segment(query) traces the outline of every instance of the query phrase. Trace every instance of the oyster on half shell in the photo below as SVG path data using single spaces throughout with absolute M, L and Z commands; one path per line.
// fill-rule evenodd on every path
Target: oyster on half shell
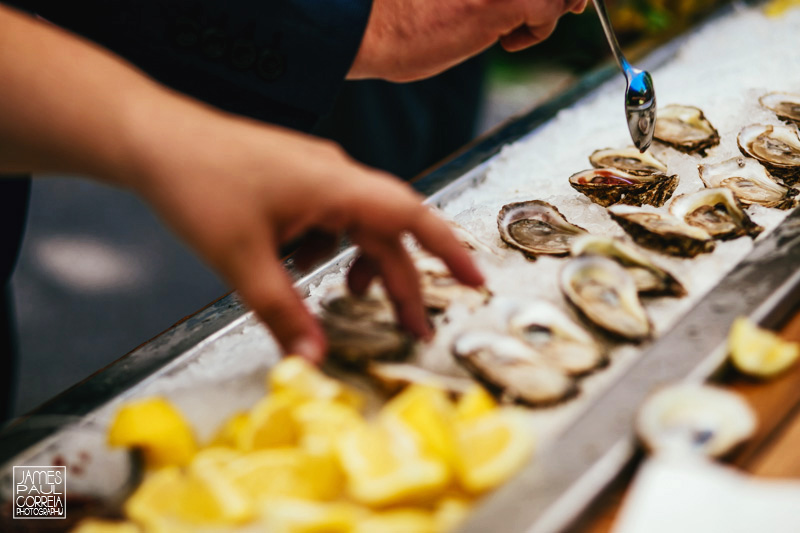
M 643 295 L 658 296 L 671 296 L 680 297 L 685 296 L 687 292 L 681 283 L 669 272 L 655 264 L 634 246 L 616 238 L 601 236 L 587 235 L 576 240 L 572 246 L 572 256 L 595 255 L 607 257 L 616 261 L 633 277 L 638 292 Z
M 462 334 L 456 338 L 452 346 L 452 351 L 457 361 L 494 392 L 509 400 L 530 405 L 548 405 L 557 403 L 575 395 L 578 391 L 575 380 L 560 368 L 548 362 L 530 346 L 513 336 L 486 330 L 474 330 Z
M 793 123 L 800 126 L 800 94 L 795 94 L 779 92 L 773 92 L 765 95 L 758 99 L 761 105 L 773 111 L 781 120 Z
M 714 164 L 698 165 L 699 176 L 707 188 L 725 187 L 731 190 L 740 202 L 746 205 L 757 204 L 767 207 L 772 207 L 780 209 L 788 209 L 794 207 L 798 201 L 794 198 L 798 193 L 797 189 L 786 187 L 774 181 L 764 167 L 757 161 L 750 158 L 736 157 Z
M 755 124 L 743 128 L 738 135 L 737 140 L 740 151 L 746 156 L 756 159 L 767 168 L 771 174 L 781 179 L 786 185 L 793 185 L 800 180 L 800 135 L 795 127 Z
M 674 104 L 659 108 L 654 133 L 654 139 L 685 153 L 698 153 L 704 157 L 708 149 L 719 144 L 720 140 L 718 132 L 703 114 L 702 110 L 695 107 Z
M 667 174 L 667 166 L 661 161 L 648 152 L 641 153 L 637 148 L 632 146 L 620 149 L 615 149 L 609 148 L 597 150 L 590 155 L 589 160 L 593 167 L 598 168 L 602 168 L 609 167 L 618 169 L 634 175 L 646 175 L 658 173 Z
M 472 310 L 487 303 L 492 295 L 490 291 L 484 287 L 475 288 L 464 285 L 457 281 L 442 260 L 427 253 L 417 252 L 412 255 L 415 266 L 419 274 L 420 288 L 424 305 L 427 310 L 434 313 L 444 312 L 454 301 L 460 302 Z
M 651 323 L 640 301 L 634 280 L 619 264 L 612 260 L 601 256 L 582 256 L 570 260 L 561 271 L 560 282 L 562 291 L 567 298 L 589 321 L 617 337 L 636 342 L 650 338 L 653 332 Z
M 747 235 L 754 238 L 765 229 L 752 222 L 731 190 L 723 187 L 716 188 L 708 188 L 692 193 L 678 196 L 670 203 L 670 212 L 676 217 L 683 220 L 688 224 L 703 229 L 716 239 L 727 240 Z
M 633 239 L 637 244 L 666 254 L 687 257 L 693 257 L 701 253 L 707 253 L 713 251 L 715 247 L 714 239 L 704 230 L 688 224 L 674 216 L 637 207 L 620 205 L 607 208 L 611 218 L 619 224 Z
M 459 377 L 440 374 L 409 363 L 395 363 L 373 362 L 366 367 L 366 374 L 373 379 L 381 389 L 391 394 L 410 384 L 421 384 L 443 389 L 456 394 L 461 394 L 467 391 L 474 385 L 474 381 L 466 377 Z
M 736 393 L 713 386 L 696 383 L 684 383 L 668 387 L 656 392 L 645 401 L 636 417 L 636 431 L 648 449 L 652 451 L 679 453 L 695 453 L 715 457 L 722 456 L 753 435 L 757 425 L 756 417 L 751 407 Z
M 509 331 L 518 338 L 530 345 L 546 359 L 573 376 L 582 376 L 608 364 L 608 356 L 601 346 L 580 326 L 574 322 L 556 306 L 546 301 L 540 300 L 525 303 L 511 313 L 509 320 Z
M 373 296 L 359 297 L 339 291 L 334 291 L 321 300 L 322 311 L 320 317 L 320 322 L 328 340 L 328 349 L 331 359 L 345 366 L 362 367 L 374 360 L 401 360 L 410 354 L 413 344 L 412 336 L 404 331 L 396 324 L 390 303 L 384 298 Z
M 646 204 L 661 206 L 671 196 L 678 184 L 678 176 L 659 173 L 643 175 L 636 175 L 614 168 L 598 168 L 581 171 L 569 177 L 569 182 L 572 187 L 585 195 L 594 202 L 604 207 L 614 204 L 623 204 L 639 206 Z
M 538 200 L 529 201 L 512 203 L 502 207 L 497 218 L 498 229 L 502 239 L 506 244 L 523 252 L 528 258 L 533 259 L 538 255 L 568 255 L 571 243 L 576 237 L 588 233 L 584 229 L 568 222 L 558 209 L 546 202 Z

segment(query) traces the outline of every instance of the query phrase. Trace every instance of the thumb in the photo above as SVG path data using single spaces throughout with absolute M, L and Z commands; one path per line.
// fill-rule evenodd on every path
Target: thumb
M 257 315 L 269 328 L 286 354 L 299 355 L 314 363 L 322 362 L 325 354 L 326 344 L 324 335 L 314 316 L 310 312 L 294 289 L 291 279 L 274 253 L 268 250 L 262 250 L 263 257 L 245 262 L 246 268 L 240 273 L 239 280 L 235 285 L 243 299 Z

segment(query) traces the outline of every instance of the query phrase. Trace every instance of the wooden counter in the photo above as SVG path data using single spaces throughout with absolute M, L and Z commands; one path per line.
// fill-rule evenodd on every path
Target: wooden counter
M 731 369 L 720 378 L 722 385 L 740 394 L 750 403 L 757 415 L 759 427 L 754 438 L 725 461 L 757 476 L 772 478 L 792 478 L 800 480 L 800 362 L 789 371 L 777 378 L 767 381 L 758 381 L 746 378 Z M 588 510 L 580 520 L 567 530 L 571 533 L 606 533 L 611 531 L 622 501 L 641 457 L 637 457 L 632 463 Z M 781 334 L 785 339 L 800 342 L 800 306 L 793 314 L 793 318 L 783 327 Z

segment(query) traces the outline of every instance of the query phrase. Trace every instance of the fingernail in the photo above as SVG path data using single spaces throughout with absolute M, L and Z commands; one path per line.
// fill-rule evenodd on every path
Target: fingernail
M 299 339 L 293 343 L 290 352 L 295 355 L 298 355 L 315 364 L 322 360 L 321 346 L 318 342 L 311 338 L 306 337 Z

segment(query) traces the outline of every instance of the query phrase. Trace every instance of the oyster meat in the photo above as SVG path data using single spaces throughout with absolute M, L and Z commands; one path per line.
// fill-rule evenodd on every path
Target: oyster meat
M 464 333 L 455 339 L 452 350 L 456 360 L 493 391 L 510 400 L 530 405 L 548 405 L 560 402 L 576 394 L 578 390 L 575 380 L 562 369 L 548 362 L 530 346 L 515 337 L 500 333 L 476 330 Z
M 748 404 L 737 394 L 717 387 L 696 383 L 685 383 L 667 387 L 655 393 L 646 400 L 637 415 L 636 424 L 637 433 L 650 451 L 688 452 L 715 457 L 722 456 L 753 435 L 757 425 L 755 414 Z
M 613 168 L 598 168 L 579 172 L 570 176 L 569 182 L 572 187 L 585 195 L 594 202 L 605 207 L 614 204 L 640 205 L 645 204 L 660 206 L 670 197 L 677 186 L 679 181 L 677 175 L 670 176 L 660 173 L 637 175 Z
M 659 109 L 654 132 L 654 139 L 685 153 L 698 153 L 704 157 L 708 149 L 719 144 L 720 138 L 717 131 L 698 108 L 690 106 L 676 105 L 672 104 Z
M 562 291 L 570 303 L 574 305 L 589 321 L 615 336 L 632 341 L 641 341 L 652 336 L 652 325 L 639 299 L 634 280 L 618 263 L 607 258 L 598 256 L 582 256 L 570 260 L 561 271 L 560 282 Z
M 572 224 L 567 221 L 557 208 L 546 202 L 537 200 L 518 202 L 503 206 L 498 215 L 497 223 L 502 240 L 508 245 L 521 251 L 529 258 L 534 259 L 538 255 L 568 255 L 571 243 L 576 237 L 588 233 L 584 229 Z
M 692 193 L 678 196 L 670 203 L 670 212 L 676 217 L 683 220 L 688 224 L 703 229 L 714 238 L 724 240 L 734 239 L 746 235 L 754 238 L 762 232 L 764 228 L 752 222 L 731 190 L 723 187 L 708 188 Z
M 776 92 L 763 95 L 759 100 L 761 105 L 772 111 L 781 119 L 789 123 L 793 123 L 800 126 L 800 94 L 795 94 Z
M 573 376 L 582 376 L 608 364 L 608 358 L 605 352 L 584 329 L 574 322 L 555 306 L 547 301 L 535 301 L 526 303 L 514 311 L 509 318 L 509 329 L 512 334 L 529 344 L 546 359 Z
M 800 180 L 800 137 L 795 127 L 755 124 L 743 128 L 738 135 L 737 140 L 740 151 L 746 156 L 756 159 L 767 168 L 771 174 L 781 179 L 786 185 L 793 185 Z
M 788 209 L 794 207 L 798 201 L 794 198 L 798 193 L 797 189 L 786 187 L 774 181 L 764 167 L 757 161 L 750 158 L 737 157 L 714 164 L 698 165 L 700 177 L 706 187 L 725 187 L 731 190 L 740 202 L 745 205 L 757 204 L 767 207 L 772 207 L 780 209 Z
M 469 308 L 474 309 L 487 303 L 493 294 L 484 287 L 475 288 L 458 283 L 442 260 L 437 257 L 424 253 L 419 252 L 414 254 L 414 263 L 419 274 L 420 286 L 424 306 L 431 312 L 440 313 L 444 311 L 455 301 L 459 301 Z
M 362 367 L 374 360 L 398 360 L 408 357 L 414 344 L 411 335 L 401 329 L 394 320 L 391 304 L 383 298 L 372 296 L 360 297 L 336 291 L 321 301 L 322 311 L 320 317 L 321 324 L 328 340 L 328 351 L 331 359 L 345 366 Z
M 631 206 L 613 206 L 607 209 L 610 215 L 633 239 L 639 245 L 667 254 L 686 257 L 694 257 L 701 253 L 708 253 L 714 250 L 715 244 L 711 236 L 703 229 L 686 224 L 683 220 L 668 214 L 643 209 Z
M 661 161 L 648 152 L 641 153 L 636 147 L 627 147 L 620 149 L 615 149 L 609 148 L 597 150 L 590 155 L 589 160 L 593 167 L 598 168 L 602 168 L 609 167 L 618 169 L 634 175 L 646 175 L 658 173 L 667 174 L 667 166 Z
M 681 297 L 686 295 L 686 291 L 682 284 L 669 272 L 655 264 L 634 246 L 616 238 L 601 236 L 586 235 L 576 240 L 572 246 L 572 256 L 595 255 L 607 257 L 616 261 L 633 277 L 638 292 L 644 295 Z

